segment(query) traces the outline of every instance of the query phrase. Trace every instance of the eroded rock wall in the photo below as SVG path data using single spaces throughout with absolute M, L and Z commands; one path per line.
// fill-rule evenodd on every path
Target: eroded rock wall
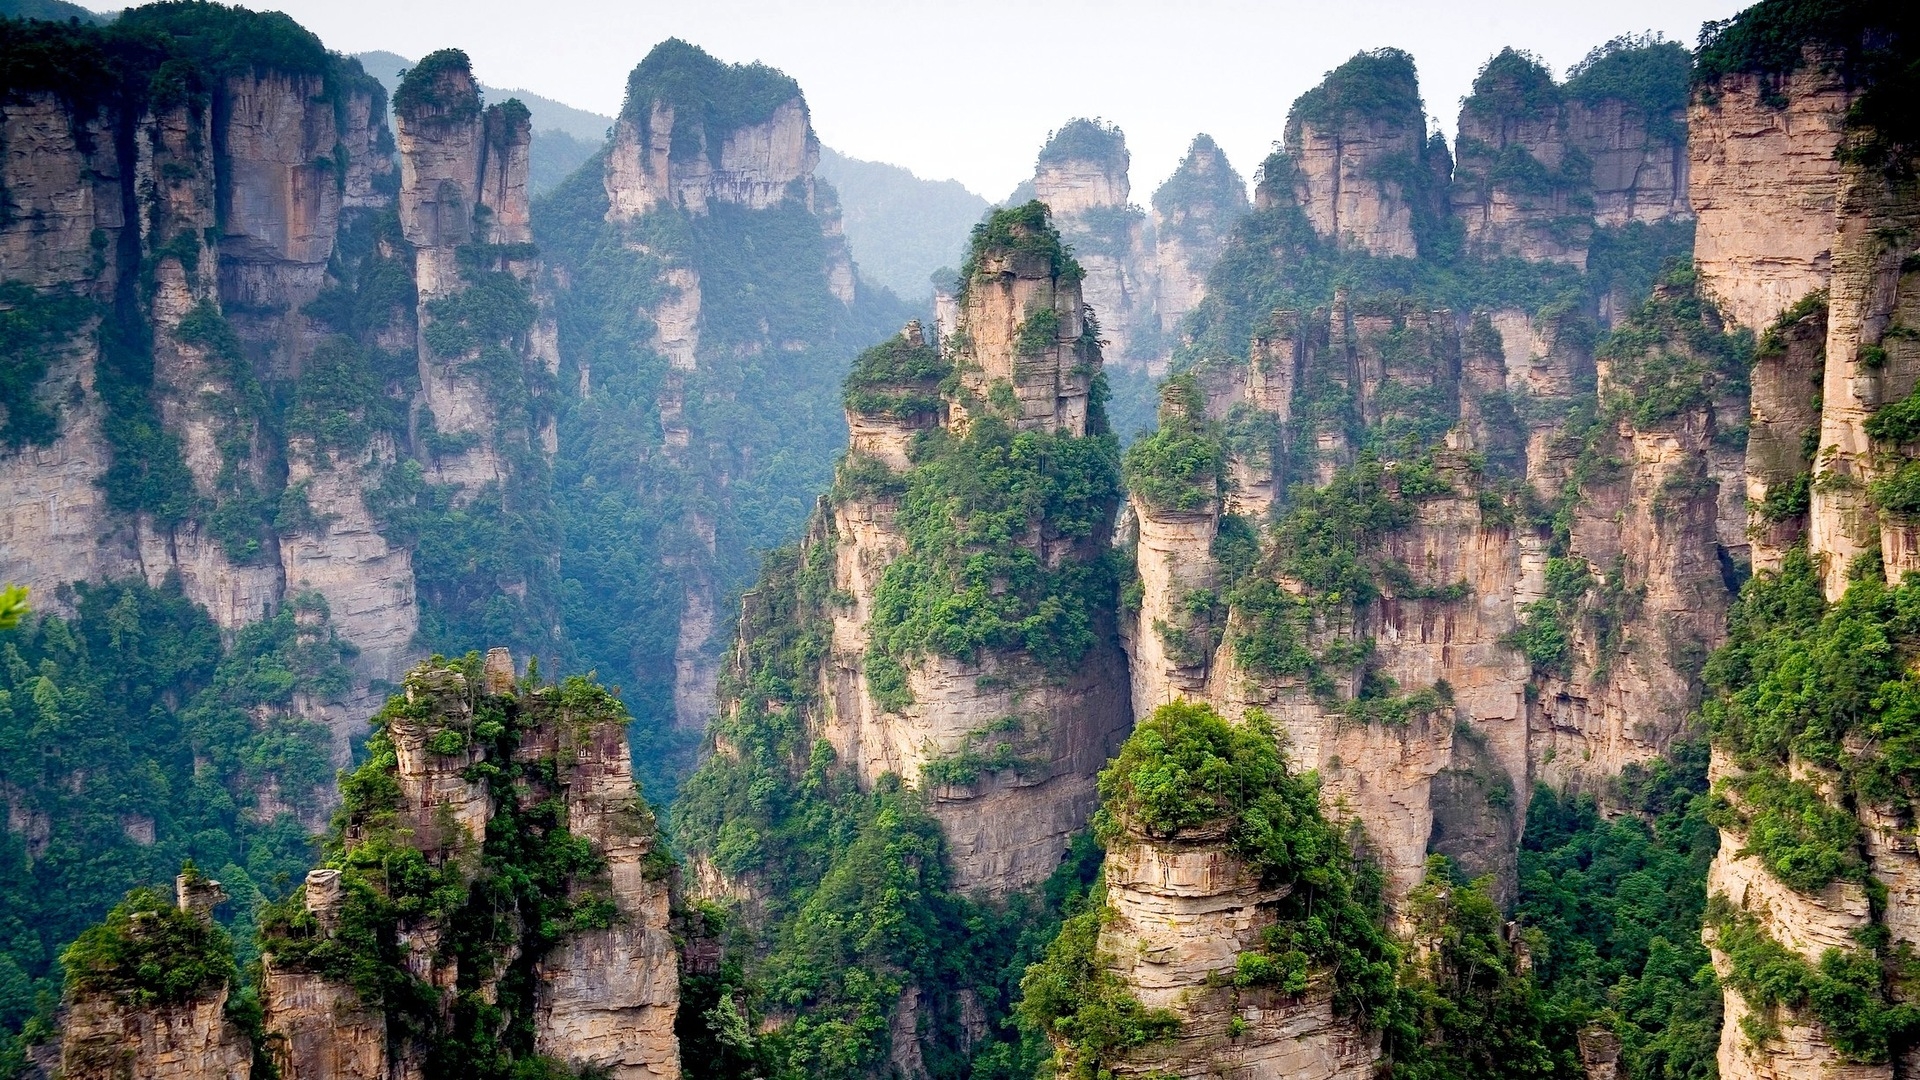
M 668 926 L 669 881 L 659 872 L 653 819 L 632 778 L 625 711 L 575 685 L 535 687 L 520 682 L 506 650 L 494 649 L 479 673 L 423 665 L 407 676 L 405 707 L 389 710 L 387 730 L 396 751 L 393 777 L 398 790 L 397 823 L 358 816 L 347 832 L 347 852 L 365 843 L 404 843 L 419 851 L 452 884 L 469 887 L 480 870 L 479 851 L 503 806 L 480 775 L 519 769 L 531 779 L 515 793 L 520 813 L 549 798 L 563 806 L 562 826 L 590 849 L 600 868 L 570 876 L 567 895 L 577 903 L 610 902 L 610 915 L 564 931 L 542 955 L 522 955 L 523 944 L 511 942 L 476 972 L 462 973 L 446 915 L 403 916 L 393 929 L 411 974 L 446 991 L 470 978 L 506 1010 L 525 1010 L 535 1052 L 574 1069 L 594 1069 L 621 1080 L 675 1080 L 680 1074 L 679 1047 L 672 1030 L 679 1005 L 679 952 Z M 388 1011 L 406 1005 L 362 1001 L 339 969 L 311 961 L 339 931 L 365 884 L 346 887 L 339 868 L 313 870 L 300 893 L 308 918 L 293 925 L 303 942 L 270 933 L 264 943 L 266 976 L 261 995 L 269 1046 L 287 1080 L 324 1080 L 418 1075 L 427 1047 L 410 1036 L 390 1039 Z M 531 988 L 509 997 L 499 981 L 512 964 L 531 965 Z M 408 1030 L 450 1022 L 444 1014 L 404 1017 Z M 510 753 L 499 758 L 500 735 L 482 723 L 511 729 Z
M 1826 287 L 1832 264 L 1843 169 L 1835 157 L 1851 92 L 1830 65 L 1813 56 L 1776 87 L 1771 76 L 1740 72 L 1720 78 L 1710 94 L 1698 95 L 1689 111 L 1688 176 L 1690 202 L 1697 219 L 1694 262 L 1703 284 L 1732 321 L 1758 332 L 1801 298 Z
M 1262 888 L 1257 876 L 1228 850 L 1223 838 L 1199 836 L 1162 841 L 1129 834 L 1109 850 L 1105 864 L 1106 902 L 1113 915 L 1101 928 L 1100 951 L 1114 958 L 1113 970 L 1144 1007 L 1171 1010 L 1182 1020 L 1177 1037 L 1130 1053 L 1112 1067 L 1115 1076 L 1174 1076 L 1192 1080 L 1223 1075 L 1318 1080 L 1360 1080 L 1373 1075 L 1381 1040 L 1352 1017 L 1335 1015 L 1332 987 L 1324 974 L 1302 995 L 1261 987 L 1235 988 L 1232 977 L 1240 953 L 1257 945 L 1261 932 L 1276 921 L 1272 908 L 1288 890 Z

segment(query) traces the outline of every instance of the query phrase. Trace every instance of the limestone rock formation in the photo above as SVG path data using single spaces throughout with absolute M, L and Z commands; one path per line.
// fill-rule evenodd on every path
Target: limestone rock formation
M 1758 72 L 1733 72 L 1716 80 L 1712 93 L 1700 95 L 1688 112 L 1689 195 L 1698 222 L 1694 261 L 1706 289 L 1735 322 L 1758 332 L 1799 299 L 1825 287 L 1831 272 L 1843 178 L 1835 153 L 1841 144 L 1843 119 L 1852 96 L 1841 77 L 1819 56 L 1811 56 L 1775 85 L 1774 77 Z
M 1296 760 L 1321 772 L 1329 813 L 1353 816 L 1387 874 L 1390 902 L 1420 882 L 1430 850 L 1450 854 L 1512 895 L 1512 856 L 1533 782 L 1598 792 L 1627 765 L 1656 759 L 1684 726 L 1699 697 L 1698 664 L 1720 639 L 1729 593 L 1720 569 L 1728 555 L 1713 464 L 1719 415 L 1706 402 L 1667 416 L 1621 404 L 1646 394 L 1650 357 L 1696 351 L 1701 379 L 1724 379 L 1732 344 L 1688 289 L 1675 285 L 1633 316 L 1650 352 L 1605 357 L 1597 387 L 1608 419 L 1586 431 L 1565 429 L 1561 413 L 1597 385 L 1590 338 L 1551 312 L 1536 320 L 1512 311 L 1457 316 L 1390 298 L 1338 294 L 1330 310 L 1277 313 L 1252 341 L 1250 362 L 1201 365 L 1190 375 L 1194 404 L 1171 402 L 1160 432 L 1130 453 L 1130 470 L 1201 455 L 1175 446 L 1215 439 L 1221 467 L 1172 492 L 1134 477 L 1129 539 L 1141 593 L 1128 637 L 1137 711 L 1182 698 L 1209 702 L 1231 717 L 1259 707 L 1285 729 Z M 1322 542 L 1353 552 L 1383 573 L 1374 599 L 1326 604 Z M 1356 431 L 1405 430 L 1422 424 L 1441 440 L 1417 461 L 1375 458 L 1352 441 Z M 1514 511 L 1535 497 L 1564 504 L 1566 554 L 1550 558 L 1551 533 Z M 1285 488 L 1301 480 L 1326 489 L 1319 499 L 1284 512 L 1277 533 L 1266 524 Z M 1531 626 L 1551 624 L 1566 635 L 1564 651 L 1531 654 L 1519 647 Z M 1577 459 L 1617 462 L 1612 473 L 1576 468 Z M 1514 397 L 1534 402 L 1527 420 L 1511 411 Z M 1319 520 L 1344 534 L 1315 540 Z
M 1155 243 L 1155 310 L 1162 335 L 1174 334 L 1182 317 L 1196 306 L 1203 295 L 1207 278 L 1226 245 L 1231 228 L 1249 208 L 1245 183 L 1210 136 L 1197 135 L 1174 174 L 1155 191 L 1152 202 Z
M 281 1075 L 293 1080 L 416 1075 L 429 1054 L 450 1061 L 447 1041 L 463 1038 L 451 993 L 481 994 L 524 1024 L 532 1042 L 512 1051 L 526 1058 L 538 1054 L 569 1069 L 595 1068 L 621 1080 L 671 1080 L 681 1074 L 673 1026 L 679 999 L 679 957 L 668 928 L 668 881 L 660 874 L 652 819 L 632 779 L 625 710 L 606 692 L 580 678 L 544 688 L 518 683 L 507 651 L 495 648 L 481 667 L 423 665 L 408 675 L 405 697 L 389 705 L 375 756 L 359 776 L 393 785 L 391 802 L 349 802 L 345 850 L 330 866 L 311 872 L 292 909 L 269 919 L 263 939 L 265 1032 Z M 466 908 L 417 911 L 378 902 L 355 852 L 395 845 L 420 854 L 442 888 L 506 890 L 520 910 L 500 922 L 460 927 Z M 447 995 L 437 1004 L 400 994 L 369 1001 L 352 972 L 369 960 L 392 967 L 382 978 L 437 987 Z M 530 887 L 492 878 L 480 855 L 520 865 L 519 873 L 550 874 L 556 845 L 579 844 L 587 856 L 559 873 L 559 881 Z M 483 952 L 455 951 L 461 934 L 483 944 Z M 370 940 L 348 936 L 367 933 L 371 923 L 389 922 Z M 370 948 L 378 957 L 354 960 L 355 951 Z
M 1095 312 L 1107 350 L 1117 364 L 1140 364 L 1157 357 L 1153 244 L 1144 212 L 1130 203 L 1129 154 L 1120 128 L 1083 118 L 1072 120 L 1052 134 L 1039 153 L 1032 182 L 1033 196 L 1048 206 L 1086 275 L 1081 285 L 1086 304 Z
M 873 620 L 883 576 L 908 550 L 896 494 L 879 489 L 830 500 L 807 543 L 832 546 L 835 587 L 850 599 L 834 611 L 831 655 L 820 674 L 825 711 L 817 729 L 866 786 L 888 773 L 933 793 L 933 813 L 944 827 L 958 884 L 1001 893 L 1031 885 L 1050 873 L 1094 804 L 1094 776 L 1124 731 L 1129 712 L 1123 662 L 1111 637 L 1101 637 L 1074 670 L 1052 670 L 1022 649 L 996 648 L 962 658 L 929 652 L 906 661 L 904 701 L 893 701 L 873 683 Z M 1078 279 L 1037 203 L 995 218 L 1005 232 L 976 243 L 956 330 L 938 354 L 915 323 L 899 340 L 869 352 L 856 367 L 847 400 L 854 455 L 842 469 L 878 470 L 893 485 L 916 464 L 910 449 L 916 432 L 943 427 L 950 438 L 964 440 L 978 423 L 1070 439 L 1094 437 L 1089 398 L 1102 353 L 1088 332 Z M 1042 567 L 1054 568 L 1097 559 L 1105 526 L 1076 536 L 1040 519 L 1021 543 Z M 957 390 L 943 399 L 938 383 L 948 369 L 957 374 Z
M 0 117 L 7 154 L 0 177 L 13 209 L 0 224 L 0 269 L 12 309 L 37 322 L 64 302 L 96 301 L 92 314 L 52 325 L 35 359 L 46 366 L 33 393 L 48 421 L 0 450 L 0 494 L 14 509 L 0 529 L 0 571 L 57 607 L 60 584 L 136 575 L 157 584 L 170 575 L 229 632 L 276 611 L 295 594 L 315 589 L 332 602 L 341 633 L 361 650 L 357 673 L 364 680 L 397 678 L 412 650 L 414 593 L 408 557 L 374 533 L 360 494 L 312 477 L 311 461 L 289 461 L 260 414 L 259 382 L 296 376 L 323 334 L 301 310 L 323 291 L 342 231 L 386 203 L 392 168 L 382 92 L 354 63 L 330 55 L 302 30 L 275 56 L 207 56 L 199 28 L 174 27 L 175 63 L 205 82 L 206 104 L 74 99 L 62 87 L 11 86 Z M 337 530 L 277 530 L 270 523 L 282 463 L 305 492 L 314 520 L 339 522 Z M 369 701 L 359 692 L 306 707 L 340 731 Z M 155 9 L 130 20 L 164 29 L 172 13 Z M 238 12 L 222 17 L 241 22 L 262 17 Z
M 1509 48 L 1490 61 L 1474 82 L 1474 93 L 1462 102 L 1454 160 L 1452 213 L 1463 222 L 1468 248 L 1493 256 L 1504 255 L 1583 267 L 1592 226 L 1589 162 L 1572 144 L 1559 89 L 1544 66 Z
M 1342 249 L 1362 250 L 1374 255 L 1412 258 L 1419 250 L 1415 219 L 1435 211 L 1435 162 L 1430 158 L 1425 120 L 1411 57 L 1395 49 L 1359 54 L 1329 74 L 1327 80 L 1295 101 L 1287 121 L 1284 148 L 1264 164 L 1255 204 L 1265 207 L 1289 199 L 1301 208 L 1315 231 Z
M 177 879 L 177 909 L 171 911 L 155 893 L 132 898 L 75 947 L 86 952 L 85 960 L 73 954 L 61 1041 L 58 1075 L 76 1080 L 118 1080 L 127 1076 L 159 1080 L 246 1080 L 251 1075 L 252 1051 L 248 1038 L 226 1011 L 230 988 L 223 974 L 200 982 L 198 986 L 155 993 L 148 969 L 158 971 L 170 963 L 191 963 L 228 944 L 212 925 L 212 907 L 226 898 L 218 884 L 189 869 Z M 231 974 L 232 960 L 217 951 L 213 970 Z
M 1901 583 L 1915 564 L 1915 506 L 1903 484 L 1912 476 L 1914 431 L 1908 418 L 1920 363 L 1910 327 L 1920 325 L 1920 285 L 1914 272 L 1920 199 L 1911 182 L 1911 153 L 1876 100 L 1908 93 L 1860 73 L 1893 71 L 1881 50 L 1912 49 L 1912 42 L 1826 26 L 1788 55 L 1753 50 L 1753 35 L 1776 29 L 1767 11 L 1754 8 L 1702 48 L 1705 77 L 1693 107 L 1692 201 L 1701 218 L 1697 261 L 1701 279 L 1759 339 L 1745 467 L 1756 565 L 1773 571 L 1758 602 L 1796 584 L 1836 605 L 1792 625 L 1795 645 L 1816 646 L 1861 590 Z M 1912 993 L 1897 980 L 1867 984 L 1861 1002 L 1836 1014 L 1822 994 L 1770 997 L 1740 966 L 1763 952 L 1827 977 L 1844 961 L 1873 965 L 1920 940 L 1908 910 L 1914 879 L 1911 811 L 1902 797 L 1858 779 L 1866 769 L 1892 769 L 1879 733 L 1890 698 L 1877 697 L 1872 707 L 1824 736 L 1836 752 L 1808 746 L 1808 732 L 1783 732 L 1777 750 L 1765 750 L 1735 722 L 1721 725 L 1712 757 L 1722 845 L 1707 884 L 1713 898 L 1706 936 L 1723 979 L 1727 1018 L 1717 1058 L 1722 1077 L 1898 1077 L 1913 1066 L 1912 1051 L 1900 1043 L 1863 1044 L 1846 1026 L 1887 1007 L 1906 1008 Z M 1834 867 L 1813 873 L 1795 867 L 1766 831 L 1788 804 L 1829 829 Z M 1757 666 L 1727 685 L 1726 714 L 1738 719 L 1781 673 Z M 1749 648 L 1769 630 L 1737 619 L 1736 640 Z
M 1686 105 L 1691 92 L 1689 51 L 1681 43 L 1631 36 L 1613 40 L 1591 52 L 1570 70 L 1564 88 L 1566 137 L 1589 160 L 1593 218 L 1596 226 L 1616 227 L 1635 222 L 1649 224 L 1690 219 L 1688 130 Z

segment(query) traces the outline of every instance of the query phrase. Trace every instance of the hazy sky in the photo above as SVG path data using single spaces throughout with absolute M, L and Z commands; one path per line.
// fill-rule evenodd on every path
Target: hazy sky
M 990 199 L 1002 198 L 1026 175 L 1046 134 L 1072 116 L 1099 116 L 1122 125 L 1133 153 L 1134 201 L 1144 204 L 1199 130 L 1214 135 L 1243 174 L 1249 174 L 1280 136 L 1291 101 L 1355 51 L 1394 45 L 1416 56 L 1428 112 L 1449 132 L 1477 69 L 1505 44 L 1533 51 L 1561 74 L 1595 45 L 1620 34 L 1656 30 L 1691 47 L 1704 20 L 1727 17 L 1745 5 L 1739 0 L 1486 0 L 1447 3 L 1410 0 L 1195 0 L 1191 2 L 840 0 L 804 4 L 790 0 L 536 0 L 240 0 L 249 6 L 285 10 L 344 53 L 386 49 L 414 57 L 450 45 L 467 50 L 481 79 L 494 86 L 523 87 L 595 112 L 617 112 L 627 74 L 655 42 L 678 35 L 731 62 L 764 61 L 796 77 L 807 96 L 818 136 L 844 154 L 905 165 L 926 178 L 955 178 Z M 126 0 L 86 0 L 99 9 L 124 7 Z

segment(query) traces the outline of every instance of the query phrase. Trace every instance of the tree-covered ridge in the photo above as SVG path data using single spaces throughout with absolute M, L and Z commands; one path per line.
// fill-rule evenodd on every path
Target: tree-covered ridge
M 843 402 L 850 411 L 899 420 L 938 415 L 944 406 L 943 394 L 954 367 L 937 346 L 902 333 L 858 354 L 843 385 Z
M 1158 511 L 1193 512 L 1209 508 L 1220 495 L 1224 478 L 1226 445 L 1216 426 L 1207 421 L 1205 396 L 1193 374 L 1171 376 L 1162 386 L 1159 423 L 1155 430 L 1136 440 L 1125 452 L 1124 471 L 1128 491 Z
M 738 129 L 767 121 L 779 107 L 791 101 L 805 102 L 799 85 L 793 78 L 764 64 L 728 64 L 713 57 L 703 49 L 678 38 L 669 38 L 654 47 L 629 76 L 621 117 L 639 125 L 644 142 L 655 109 L 672 110 L 672 152 L 679 157 L 704 150 L 717 161 L 727 135 Z
M 1350 121 L 1382 120 L 1414 128 L 1423 128 L 1425 115 L 1412 56 L 1400 49 L 1384 48 L 1360 52 L 1328 73 L 1320 85 L 1296 98 L 1289 111 L 1286 140 L 1289 146 L 1297 143 L 1302 125 L 1324 129 Z
M 471 60 L 463 50 L 450 48 L 431 52 L 403 73 L 393 96 L 393 106 L 397 112 L 410 115 L 432 112 L 445 121 L 468 120 L 478 113 L 480 102 L 477 85 L 472 83 Z M 465 80 L 473 92 L 456 99 L 447 98 L 440 83 L 450 79 Z
M 1561 89 L 1555 82 L 1551 73 L 1536 56 L 1507 46 L 1483 66 L 1472 84 L 1472 92 L 1463 102 L 1463 109 L 1482 118 L 1497 119 L 1529 118 L 1544 113 L 1551 114 L 1561 103 Z
M 1225 234 L 1249 208 L 1246 183 L 1211 137 L 1203 133 L 1196 136 L 1175 172 L 1153 194 L 1152 203 L 1161 242 L 1177 241 L 1205 251 Z M 1210 270 L 1211 258 L 1203 264 L 1196 264 L 1195 270 Z
M 133 889 L 100 923 L 85 930 L 61 956 L 74 995 L 111 995 L 136 1006 L 180 1004 L 225 986 L 236 974 L 231 943 L 224 931 L 199 915 L 181 907 L 154 888 Z M 189 884 L 204 884 L 206 880 L 189 861 L 181 875 Z
M 1642 111 L 1650 127 L 1661 128 L 1661 119 L 1687 107 L 1693 62 L 1692 54 L 1680 42 L 1668 41 L 1656 35 L 1623 35 L 1595 48 L 1569 69 L 1562 91 L 1568 97 L 1594 106 L 1610 98 L 1623 101 Z
M 1050 133 L 1038 156 L 1038 164 L 1042 166 L 1070 161 L 1086 161 L 1111 167 L 1124 174 L 1130 160 L 1123 133 L 1118 126 L 1098 119 L 1076 118 L 1069 121 L 1059 129 Z
M 327 50 L 318 37 L 281 12 L 259 12 L 206 0 L 162 0 L 124 11 L 115 20 L 101 25 L 56 21 L 0 19 L 0 90 L 13 100 L 35 92 L 52 93 L 73 106 L 77 115 L 90 116 L 103 106 L 114 105 L 138 114 L 142 106 L 191 104 L 204 109 L 212 95 L 223 92 L 226 78 L 271 73 L 323 77 L 328 96 L 340 110 L 348 93 L 370 94 L 379 113 L 386 94 L 377 81 L 365 73 L 358 61 Z
M 1111 611 L 1115 571 L 1101 544 L 1120 494 L 1117 447 L 1109 434 L 1076 437 L 1066 433 L 1018 432 L 997 417 L 987 416 L 973 422 L 963 434 L 929 433 L 917 447 L 914 468 L 906 475 L 899 519 L 907 538 L 907 552 L 885 569 L 876 596 L 867 674 L 879 693 L 882 685 L 904 691 L 904 666 L 925 652 L 973 661 L 984 653 L 1011 650 L 1061 670 L 1077 662 L 1095 643 L 1102 613 Z M 1041 560 L 1039 539 L 1075 542 L 1082 554 L 1051 565 Z M 906 703 L 889 695 L 889 705 Z
M 1163 215 L 1169 216 L 1180 210 L 1201 207 L 1243 210 L 1247 207 L 1246 182 L 1228 163 L 1223 152 L 1209 134 L 1201 133 L 1194 138 L 1173 174 L 1155 192 L 1152 199 L 1153 208 Z
M 1076 282 L 1084 278 L 1084 272 L 1052 223 L 1048 206 L 1036 199 L 1023 204 L 993 211 L 971 230 L 967 252 L 959 272 L 961 294 L 992 260 L 1006 258 L 1034 258 L 1046 260 L 1048 273 L 1059 281 Z
M 170 878 L 188 859 L 215 874 L 236 900 L 226 912 L 244 958 L 251 956 L 252 926 L 261 903 L 283 894 L 311 862 L 308 822 L 324 807 L 333 767 L 326 729 L 295 715 L 295 694 L 325 701 L 345 689 L 349 649 L 332 634 L 319 598 L 301 598 L 278 615 L 244 629 L 228 648 L 206 612 L 186 601 L 173 581 L 157 589 L 131 581 L 77 587 L 72 620 L 38 615 L 0 638 L 0 777 L 19 827 L 0 835 L 0 1031 L 44 1037 L 62 982 L 55 958 L 129 889 Z

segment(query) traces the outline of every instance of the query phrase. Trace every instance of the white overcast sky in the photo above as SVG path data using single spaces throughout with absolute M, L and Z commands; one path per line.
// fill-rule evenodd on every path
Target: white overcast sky
M 1134 202 L 1145 203 L 1199 130 L 1213 135 L 1247 176 L 1280 136 L 1291 101 L 1355 51 L 1393 45 L 1416 56 L 1428 113 L 1449 132 L 1477 69 L 1505 44 L 1535 52 L 1561 74 L 1595 45 L 1619 34 L 1654 30 L 1691 47 L 1704 20 L 1728 17 L 1746 4 L 1736 0 L 1482 0 L 1449 3 L 1408 0 L 1196 0 L 1189 2 L 1034 0 L 840 0 L 806 3 L 783 0 L 513 0 L 240 0 L 249 6 L 284 10 L 343 53 L 384 49 L 415 57 L 448 45 L 466 49 L 481 80 L 496 87 L 522 87 L 594 112 L 617 112 L 627 74 L 655 42 L 678 35 L 733 63 L 760 60 L 794 75 L 806 94 L 820 139 L 845 154 L 903 165 L 926 178 L 953 178 L 990 199 L 1003 198 L 1028 172 L 1048 131 L 1074 115 L 1098 116 L 1122 125 L 1133 153 Z M 119 8 L 127 0 L 85 0 L 91 8 Z

